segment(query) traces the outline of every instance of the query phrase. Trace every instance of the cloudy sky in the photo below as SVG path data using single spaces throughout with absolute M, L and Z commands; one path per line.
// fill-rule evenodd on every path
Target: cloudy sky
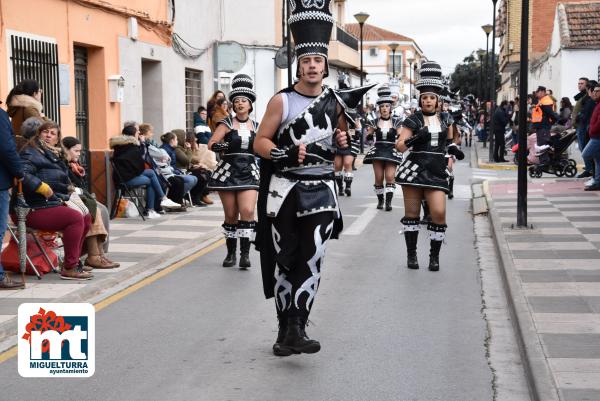
M 492 22 L 492 0 L 457 0 L 453 1 L 443 0 L 347 0 L 347 22 L 356 22 L 352 16 L 358 12 L 364 11 L 371 15 L 367 23 L 413 38 L 423 50 L 428 58 L 441 64 L 445 74 L 451 73 L 457 63 L 461 62 L 470 52 L 479 48 L 485 48 L 485 35 L 481 26 Z

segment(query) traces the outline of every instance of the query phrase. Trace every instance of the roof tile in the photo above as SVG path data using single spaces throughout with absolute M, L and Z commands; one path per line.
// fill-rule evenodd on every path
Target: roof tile
M 570 3 L 560 3 L 558 8 L 562 48 L 600 48 L 600 1 L 588 1 L 590 2 Z

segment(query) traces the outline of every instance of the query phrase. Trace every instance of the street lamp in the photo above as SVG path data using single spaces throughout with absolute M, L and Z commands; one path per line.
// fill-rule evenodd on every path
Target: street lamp
M 361 58 L 360 69 L 361 73 L 360 80 L 360 84 L 362 87 L 363 83 L 363 77 L 364 73 L 363 68 L 363 55 L 364 51 L 363 44 L 363 28 L 365 23 L 370 16 L 368 13 L 362 12 L 360 12 L 356 14 L 355 13 L 354 17 L 357 21 L 359 23 L 360 29 L 360 43 L 361 51 L 360 60 Z
M 477 55 L 479 59 L 480 65 L 480 72 L 478 82 L 478 96 L 480 100 L 481 101 L 483 97 L 483 90 L 482 86 L 483 82 L 483 58 L 486 54 L 486 51 L 482 49 L 477 50 Z
M 489 55 L 489 36 L 494 26 L 488 24 L 481 26 L 486 35 L 486 55 L 484 71 L 484 78 L 487 77 L 489 69 L 488 65 Z M 487 96 L 485 95 L 487 91 L 482 89 L 482 99 L 484 106 L 484 110 L 486 110 Z M 489 131 L 483 143 L 483 147 L 486 147 L 487 142 L 490 138 L 491 133 Z M 482 88 L 485 88 L 485 84 L 482 84 Z M 490 127 L 491 125 L 491 115 L 490 117 Z M 482 81 L 485 82 L 485 79 Z
M 495 49 L 496 35 L 496 10 L 497 0 L 492 0 L 493 6 L 493 16 L 492 39 L 492 54 L 490 68 L 489 87 L 490 111 L 492 119 L 495 111 L 496 103 L 496 67 Z M 495 141 L 493 120 L 491 120 L 490 130 L 491 132 L 489 144 L 490 144 L 489 155 L 488 161 L 491 161 L 493 157 L 494 153 L 494 143 Z M 503 160 L 504 156 L 505 155 L 501 155 Z
M 355 13 L 354 17 L 359 24 L 360 28 L 360 86 L 363 87 L 363 78 L 364 74 L 363 65 L 363 56 L 364 52 L 363 43 L 363 27 L 370 15 L 364 12 L 360 12 L 356 14 Z M 360 139 L 360 152 L 364 154 L 364 136 L 361 132 Z M 361 106 L 364 104 L 363 99 L 361 99 Z
M 485 70 L 485 76 L 487 77 L 488 72 L 489 48 L 489 36 L 493 29 L 493 25 L 489 24 L 487 24 L 482 26 L 482 28 L 486 35 L 486 49 Z M 486 100 L 486 96 L 484 95 L 485 91 L 482 91 L 482 100 L 484 101 Z
M 413 57 L 409 58 L 408 57 L 407 61 L 409 64 L 409 99 L 412 99 L 412 65 L 415 61 L 415 58 Z
M 387 46 L 392 50 L 392 67 L 393 65 L 392 77 L 395 78 L 395 56 L 396 50 L 399 46 L 399 44 L 397 43 L 391 43 Z

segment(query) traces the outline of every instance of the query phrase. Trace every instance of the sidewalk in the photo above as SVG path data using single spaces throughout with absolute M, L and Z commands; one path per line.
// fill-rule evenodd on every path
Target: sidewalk
M 500 170 L 517 170 L 517 165 L 513 163 L 514 157 L 511 151 L 507 148 L 507 154 L 505 158 L 510 162 L 506 163 L 495 163 L 489 161 L 489 143 L 486 143 L 488 147 L 483 147 L 483 142 L 479 142 L 476 137 L 473 141 L 475 149 L 477 164 L 478 167 L 483 169 Z M 583 170 L 583 160 L 582 158 L 576 142 L 574 142 L 569 149 L 569 157 L 573 159 L 577 162 L 578 171 Z
M 217 196 L 213 195 L 214 204 L 208 207 L 194 207 L 183 213 L 171 213 L 156 219 L 143 221 L 140 217 L 112 220 L 110 226 L 110 238 L 109 257 L 122 265 L 118 269 L 102 270 L 93 270 L 93 280 L 78 282 L 61 280 L 58 274 L 48 273 L 40 281 L 34 276 L 26 276 L 26 289 L 11 291 L 0 291 L 0 343 L 16 333 L 16 313 L 20 303 L 33 302 L 84 302 L 105 292 L 138 275 L 152 274 L 167 267 L 171 264 L 192 254 L 211 243 L 221 239 L 221 226 L 224 217 L 222 207 Z
M 583 192 L 583 181 L 542 179 L 528 184 L 528 223 L 533 229 L 512 229 L 512 225 L 516 223 L 517 182 L 490 182 L 487 193 L 491 219 L 506 276 L 507 286 L 516 318 L 513 323 L 523 341 L 523 358 L 531 374 L 530 380 L 542 400 L 600 400 L 600 192 Z

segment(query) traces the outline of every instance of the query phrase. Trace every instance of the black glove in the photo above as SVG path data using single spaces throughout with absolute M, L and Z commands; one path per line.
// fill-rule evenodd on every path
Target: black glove
M 220 142 L 216 142 L 212 144 L 211 150 L 214 152 L 220 152 L 225 151 L 229 149 L 229 145 L 228 143 Z
M 409 138 L 404 141 L 405 146 L 407 147 L 411 147 L 417 144 L 423 143 L 427 143 L 431 138 L 431 134 L 429 132 L 428 127 L 423 127 L 415 134 Z
M 459 160 L 463 160 L 465 156 L 465 155 L 456 144 L 450 144 L 452 145 L 448 146 L 447 153 L 454 156 Z
M 293 146 L 287 149 L 283 149 L 275 148 L 271 149 L 270 154 L 271 160 L 277 165 L 281 167 L 294 167 L 299 165 L 298 161 L 299 151 L 299 146 Z

